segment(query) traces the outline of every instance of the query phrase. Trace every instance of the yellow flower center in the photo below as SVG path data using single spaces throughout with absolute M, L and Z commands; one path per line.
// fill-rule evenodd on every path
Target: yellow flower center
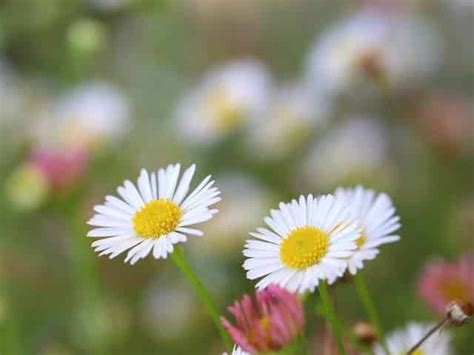
M 446 301 L 446 303 L 455 300 L 467 301 L 469 299 L 468 294 L 469 294 L 467 286 L 465 283 L 458 279 L 453 279 L 449 280 L 444 280 L 439 284 L 441 294 Z
M 300 269 L 304 269 L 319 262 L 326 253 L 329 245 L 329 238 L 327 234 L 320 229 L 310 226 L 306 226 L 295 229 L 289 233 L 287 237 L 281 242 L 279 254 L 280 259 L 283 264 L 291 268 Z
M 425 352 L 419 348 L 417 349 L 413 352 L 410 354 L 415 355 L 425 355 Z M 407 350 L 400 353 L 400 355 L 405 355 L 407 353 L 408 349 Z
M 224 90 L 223 90 L 210 95 L 206 103 L 207 108 L 215 114 L 210 116 L 218 130 L 223 132 L 228 131 L 234 128 L 242 120 L 243 116 L 242 110 L 233 103 L 230 98 Z
M 134 230 L 137 235 L 143 238 L 155 238 L 169 233 L 175 229 L 178 224 L 182 214 L 180 208 L 170 200 L 166 199 L 159 199 L 150 201 L 134 214 L 132 221 Z
M 366 238 L 364 233 L 361 233 L 357 239 L 355 241 L 357 248 L 358 249 L 360 249 L 365 242 L 366 242 Z

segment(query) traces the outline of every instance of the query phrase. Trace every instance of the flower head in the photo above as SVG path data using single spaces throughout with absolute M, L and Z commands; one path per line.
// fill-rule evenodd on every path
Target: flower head
M 344 203 L 331 195 L 327 195 L 316 198 L 310 195 L 306 197 L 300 196 L 299 201 L 294 200 L 290 203 L 280 203 L 278 210 L 271 210 L 271 216 L 264 218 L 271 230 L 264 228 L 258 228 L 256 233 L 249 233 L 258 240 L 251 239 L 246 242 L 243 253 L 247 258 L 243 265 L 247 272 L 247 278 L 252 279 L 263 277 L 257 284 L 257 288 L 263 288 L 270 284 L 275 283 L 291 291 L 304 292 L 308 290 L 313 291 L 320 281 L 325 279 L 331 282 L 342 275 L 347 266 L 347 258 L 351 257 L 356 249 L 356 241 L 361 232 L 357 224 L 348 222 L 348 212 Z
M 92 243 L 95 251 L 112 258 L 129 249 L 128 254 L 125 261 L 133 264 L 145 257 L 152 252 L 155 258 L 166 258 L 173 250 L 173 245 L 187 240 L 187 235 L 202 236 L 202 231 L 189 227 L 211 219 L 218 210 L 209 207 L 220 200 L 220 191 L 213 186 L 214 182 L 209 175 L 188 195 L 191 181 L 195 171 L 195 164 L 185 170 L 180 180 L 180 164 L 175 164 L 158 170 L 157 174 L 148 172 L 143 169 L 138 178 L 136 187 L 132 182 L 127 180 L 117 190 L 121 198 L 113 196 L 106 196 L 105 203 L 94 208 L 97 214 L 87 223 L 95 227 L 88 233 L 88 237 L 97 237 L 102 238 Z
M 458 301 L 474 303 L 474 261 L 468 257 L 464 257 L 459 260 L 454 262 L 432 261 L 425 265 L 419 278 L 417 287 L 419 296 L 431 307 L 440 314 L 445 314 L 445 307 L 452 301 Z
M 233 325 L 226 319 L 222 317 L 221 319 L 224 326 L 235 343 L 242 349 L 249 352 L 256 352 L 277 351 L 294 339 L 302 329 L 304 322 L 304 315 L 302 306 L 297 297 L 297 296 L 275 285 L 270 285 L 265 289 L 257 291 L 254 303 L 249 295 L 245 295 L 240 302 L 236 301 L 233 305 L 229 307 L 229 311 L 235 317 L 237 324 Z
M 387 346 L 390 354 L 406 354 L 411 348 L 413 346 L 427 334 L 429 330 L 433 328 L 436 324 L 426 323 L 417 323 L 413 322 L 408 324 L 405 328 L 393 332 L 387 336 Z M 452 354 L 451 346 L 450 345 L 451 337 L 448 331 L 444 330 L 442 332 L 438 332 L 429 338 L 417 349 L 413 355 L 447 355 Z M 374 346 L 374 355 L 383 355 L 385 352 L 379 343 Z
M 310 187 L 316 189 L 322 189 L 333 188 L 341 183 L 356 180 L 369 180 L 376 172 L 379 179 L 387 177 L 387 170 L 389 153 L 385 128 L 381 121 L 371 117 L 361 116 L 351 116 L 315 143 L 310 149 L 304 160 L 301 168 L 304 182 Z
M 38 167 L 31 163 L 24 163 L 16 168 L 9 177 L 6 184 L 6 196 L 15 208 L 21 211 L 33 210 L 42 204 L 47 198 L 50 186 L 46 178 L 43 173 Z
M 122 137 L 129 125 L 129 105 L 124 95 L 114 86 L 108 83 L 96 82 L 75 88 L 71 93 L 58 103 L 55 114 L 56 119 L 58 139 L 63 144 L 72 144 L 89 148 L 95 148 Z
M 395 209 L 389 196 L 383 193 L 377 194 L 372 189 L 366 189 L 361 186 L 353 188 L 338 188 L 335 193 L 336 197 L 340 198 L 345 201 L 349 207 L 351 220 L 355 220 L 362 227 L 362 232 L 356 241 L 357 249 L 348 261 L 348 269 L 351 274 L 355 274 L 358 269 L 363 269 L 363 260 L 372 260 L 379 252 L 378 247 L 381 245 L 398 241 L 400 237 L 392 234 L 400 227 L 399 218 L 396 214 Z
M 402 89 L 409 87 L 424 79 L 434 72 L 439 65 L 440 51 L 440 44 L 436 33 L 431 26 L 420 19 L 403 12 L 378 11 L 374 9 L 365 9 L 354 14 L 336 24 L 323 34 L 314 44 L 308 58 L 307 64 L 310 78 L 318 88 L 331 94 L 354 88 L 355 84 L 366 83 L 374 83 L 377 87 Z
M 261 117 L 266 105 L 270 89 L 270 76 L 264 66 L 260 62 L 252 60 L 242 60 L 221 66 L 208 73 L 196 88 L 185 96 L 178 106 L 176 114 L 180 132 L 190 141 L 194 143 L 205 144 L 213 143 L 239 129 L 246 123 Z
M 248 135 L 248 148 L 252 155 L 267 160 L 280 159 L 286 157 L 308 142 L 311 137 L 312 133 L 317 131 L 327 122 L 329 107 L 328 100 L 313 93 L 304 82 L 296 82 L 295 83 L 287 84 L 278 89 L 272 96 L 271 101 L 264 115 L 265 119 L 256 121 Z
M 86 150 L 75 147 L 64 147 L 63 149 L 59 149 L 51 147 L 38 147 L 33 148 L 30 154 L 29 160 L 44 176 L 48 183 L 52 187 L 64 187 L 71 184 L 76 181 L 76 179 L 82 175 L 87 167 L 89 155 Z

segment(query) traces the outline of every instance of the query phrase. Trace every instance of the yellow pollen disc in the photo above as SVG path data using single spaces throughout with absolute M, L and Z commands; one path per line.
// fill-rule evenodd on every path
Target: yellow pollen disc
M 178 224 L 182 214 L 180 208 L 170 200 L 166 199 L 151 200 L 143 206 L 139 211 L 135 212 L 132 221 L 134 230 L 137 235 L 143 238 L 155 238 L 169 233 L 175 229 Z
M 360 249 L 365 242 L 366 242 L 366 238 L 364 233 L 361 233 L 357 239 L 355 241 L 357 248 L 358 249 Z
M 449 280 L 444 280 L 439 284 L 441 294 L 448 304 L 449 301 L 458 300 L 465 301 L 469 300 L 469 294 L 468 287 L 465 283 L 458 279 L 453 279 Z
M 326 253 L 329 245 L 329 236 L 319 228 L 308 226 L 293 229 L 288 235 L 280 244 L 279 256 L 282 263 L 291 268 L 300 269 L 304 269 L 319 262 Z
M 420 349 L 416 349 L 415 351 L 410 354 L 414 355 L 424 355 L 424 351 Z M 401 353 L 404 355 L 405 353 L 406 352 Z
M 209 110 L 215 114 L 212 115 L 214 123 L 219 131 L 228 131 L 237 126 L 243 117 L 243 113 L 241 109 L 235 106 L 235 105 L 230 99 L 225 91 L 221 91 L 215 93 L 209 97 L 206 103 Z

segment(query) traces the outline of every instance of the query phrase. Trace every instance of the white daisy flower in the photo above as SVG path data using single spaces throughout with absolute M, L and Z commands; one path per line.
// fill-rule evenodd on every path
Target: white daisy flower
M 436 71 L 440 63 L 441 53 L 439 39 L 433 28 L 421 19 L 404 12 L 385 12 L 372 9 L 364 9 L 337 23 L 315 41 L 308 57 L 307 66 L 310 79 L 316 87 L 321 87 L 329 93 L 335 93 L 355 87 L 359 91 L 361 79 L 381 84 L 389 88 L 401 88 L 410 87 L 423 80 Z
M 195 165 L 190 166 L 179 179 L 180 165 L 176 164 L 158 170 L 157 174 L 148 172 L 143 169 L 137 181 L 137 187 L 131 182 L 127 180 L 116 190 L 121 198 L 106 195 L 105 204 L 93 207 L 97 214 L 87 223 L 95 227 L 88 233 L 88 237 L 97 237 L 102 238 L 92 243 L 93 248 L 101 255 L 108 255 L 113 258 L 129 249 L 125 262 L 135 263 L 152 252 L 154 259 L 166 258 L 168 254 L 173 252 L 173 245 L 187 240 L 187 235 L 200 236 L 204 234 L 200 230 L 191 228 L 191 226 L 211 219 L 218 210 L 209 208 L 220 200 L 218 187 L 213 187 L 214 182 L 209 174 L 188 196 L 190 184 L 195 171 Z
M 314 144 L 309 150 L 301 165 L 302 178 L 309 188 L 318 190 L 335 188 L 337 185 L 354 181 L 368 181 L 376 171 L 379 177 L 391 179 L 391 171 L 384 168 L 389 167 L 389 152 L 388 139 L 385 127 L 377 118 L 362 116 L 350 116 L 338 126 L 331 130 Z
M 56 135 L 55 139 L 62 145 L 68 145 L 72 144 L 90 148 L 94 148 L 119 139 L 127 132 L 130 123 L 129 108 L 129 103 L 125 96 L 114 85 L 104 82 L 92 82 L 76 88 L 58 102 L 54 110 L 52 119 L 45 123 L 45 129 Z
M 400 228 L 399 217 L 396 213 L 390 197 L 384 193 L 376 194 L 376 192 L 370 189 L 366 189 L 361 186 L 353 188 L 338 188 L 335 193 L 336 197 L 342 199 L 349 207 L 351 220 L 355 220 L 362 227 L 362 232 L 356 241 L 357 251 L 348 259 L 348 269 L 351 274 L 355 274 L 358 269 L 362 269 L 364 260 L 373 260 L 379 252 L 378 247 L 381 245 L 394 242 L 400 240 L 399 235 L 393 235 L 394 232 Z
M 182 339 L 182 334 L 188 334 L 193 331 L 193 328 L 199 327 L 202 319 L 202 307 L 195 295 L 189 292 L 189 288 L 184 282 L 176 281 L 175 277 L 170 278 L 167 274 L 166 276 L 153 281 L 150 288 L 146 291 L 142 306 L 142 318 L 148 335 L 153 338 L 159 340 L 173 340 Z M 163 283 L 169 287 L 162 287 Z
M 194 143 L 208 144 L 213 143 L 235 131 L 242 128 L 244 124 L 262 117 L 269 96 L 271 79 L 269 74 L 263 64 L 254 60 L 241 60 L 221 66 L 206 74 L 202 82 L 184 97 L 178 106 L 176 114 L 179 131 L 188 140 Z
M 403 329 L 393 332 L 387 336 L 387 346 L 390 354 L 406 354 L 418 341 L 422 339 L 435 324 L 427 323 L 421 323 L 411 322 Z M 451 336 L 448 330 L 444 330 L 441 332 L 437 332 L 434 334 L 419 347 L 412 355 L 449 355 L 453 354 L 450 343 L 451 341 Z M 374 355 L 382 355 L 386 353 L 379 344 L 376 344 L 374 348 Z
M 278 89 L 272 97 L 270 104 L 264 116 L 263 120 L 256 121 L 253 127 L 249 130 L 248 147 L 251 152 L 258 157 L 265 159 L 278 159 L 284 157 L 298 149 L 311 138 L 311 134 L 323 125 L 328 117 L 329 107 L 329 101 L 309 90 L 308 85 L 302 82 L 287 84 Z
M 280 203 L 278 210 L 271 210 L 271 216 L 265 218 L 265 222 L 271 228 L 258 228 L 256 233 L 249 233 L 258 240 L 251 239 L 246 242 L 243 253 L 247 258 L 243 265 L 247 272 L 247 278 L 252 280 L 263 277 L 255 286 L 261 289 L 272 283 L 276 283 L 292 292 L 314 291 L 320 280 L 332 281 L 342 275 L 347 266 L 347 258 L 351 257 L 356 249 L 356 240 L 362 231 L 356 223 L 348 222 L 348 211 L 344 203 L 331 195 L 327 195 L 316 198 L 309 194 L 307 197 L 300 196 L 299 201 L 294 200 L 290 203 Z

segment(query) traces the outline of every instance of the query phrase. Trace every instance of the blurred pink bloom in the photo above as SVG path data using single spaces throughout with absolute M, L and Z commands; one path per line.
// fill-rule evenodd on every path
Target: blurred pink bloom
M 301 330 L 304 323 L 304 315 L 301 303 L 295 295 L 275 285 L 270 285 L 266 288 L 256 292 L 255 302 L 254 303 L 249 295 L 244 295 L 240 302 L 236 301 L 233 305 L 228 308 L 229 312 L 233 314 L 238 324 L 233 326 L 226 318 L 221 317 L 222 322 L 234 342 L 238 344 L 243 350 L 251 352 L 258 352 L 277 351 L 294 339 Z
M 84 172 L 87 166 L 88 158 L 88 154 L 85 150 L 77 148 L 67 147 L 62 150 L 57 148 L 53 148 L 35 147 L 30 154 L 29 160 L 45 177 L 49 184 L 54 188 L 62 188 L 76 181 Z
M 448 303 L 455 300 L 474 303 L 474 259 L 470 257 L 465 257 L 455 262 L 449 263 L 450 262 L 437 261 L 429 263 L 425 266 L 418 281 L 418 292 L 421 298 L 436 311 L 443 315 L 445 314 L 445 308 Z
M 419 104 L 418 111 L 418 120 L 423 133 L 434 147 L 453 155 L 458 155 L 464 152 L 468 148 L 472 138 L 472 112 L 470 98 L 460 94 L 445 92 L 438 92 L 428 96 Z

